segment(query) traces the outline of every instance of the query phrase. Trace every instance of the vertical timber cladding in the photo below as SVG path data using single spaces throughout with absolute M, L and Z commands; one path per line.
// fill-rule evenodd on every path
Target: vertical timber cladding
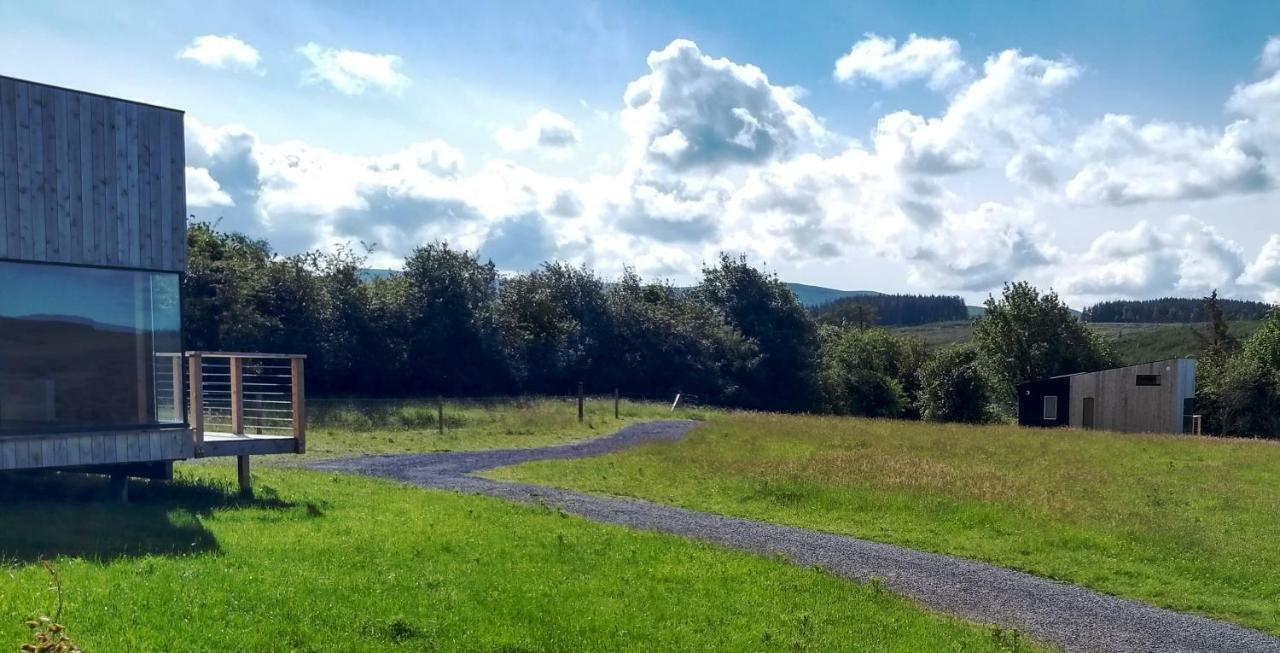
M 183 114 L 178 111 L 59 88 L 0 76 L 0 259 L 77 264 L 181 272 L 185 269 L 186 206 Z
M 1194 361 L 1180 360 L 1169 360 L 1071 376 L 1071 423 L 1079 426 L 1083 421 L 1083 402 L 1085 398 L 1094 398 L 1094 428 L 1122 432 L 1153 432 L 1182 433 L 1183 398 L 1194 395 Z M 1149 377 L 1155 385 L 1139 385 L 1138 376 Z

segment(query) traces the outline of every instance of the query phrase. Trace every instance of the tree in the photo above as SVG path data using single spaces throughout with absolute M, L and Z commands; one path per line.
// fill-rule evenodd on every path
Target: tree
M 1218 350 L 1200 360 L 1197 393 L 1198 410 L 1206 416 L 1210 432 L 1228 435 L 1266 437 L 1280 437 L 1280 309 L 1273 309 L 1260 329 L 1247 339 L 1239 351 Z
M 818 323 L 838 327 L 850 327 L 862 329 L 866 329 L 876 325 L 879 319 L 877 309 L 868 303 L 856 302 L 835 302 L 825 310 L 818 313 Z
M 604 387 L 615 387 L 619 373 L 614 354 L 615 333 L 603 282 L 591 271 L 561 263 L 548 263 L 536 271 L 505 279 L 500 286 L 498 307 L 506 348 L 517 377 L 526 391 L 549 393 L 566 393 L 579 381 L 588 381 Z
M 1210 295 L 1204 299 L 1204 311 L 1208 318 L 1207 329 L 1203 331 L 1198 329 L 1193 332 L 1206 356 L 1216 356 L 1229 355 L 1239 348 L 1239 343 L 1230 333 L 1230 327 L 1218 298 L 1218 292 L 1215 288 Z
M 414 248 L 404 263 L 406 337 L 407 363 L 411 372 L 408 379 L 414 390 L 431 394 L 478 394 L 507 391 L 511 388 L 511 377 L 503 355 L 496 312 L 497 272 L 492 262 L 481 263 L 476 256 L 467 251 L 453 250 L 443 242 Z
M 922 418 L 928 421 L 976 423 L 987 421 L 991 402 L 991 389 L 977 349 L 971 345 L 961 344 L 944 348 L 929 359 L 920 371 L 921 392 L 920 397 Z
M 1005 285 L 1000 300 L 990 296 L 985 302 L 986 314 L 975 322 L 974 340 L 983 364 L 991 375 L 997 401 L 1010 411 L 1016 399 L 1016 385 L 1026 381 L 1064 374 L 1102 369 L 1116 365 L 1114 355 L 1100 337 L 1072 315 L 1070 310 L 1053 291 L 1043 294 L 1026 281 Z
M 823 408 L 826 412 L 874 417 L 917 417 L 918 373 L 925 356 L 923 344 L 918 339 L 893 333 L 884 329 L 843 329 L 823 327 L 820 360 L 820 378 L 823 395 Z
M 187 231 L 188 266 L 183 281 L 183 336 L 185 347 L 190 350 L 224 350 L 239 351 L 262 348 L 269 334 L 279 328 L 279 322 L 263 310 L 268 297 L 268 270 L 274 255 L 266 241 L 250 238 L 242 234 L 218 232 L 214 223 L 192 222 Z
M 619 370 L 625 370 L 626 380 L 620 384 L 631 392 L 667 394 L 681 392 L 699 395 L 712 402 L 725 403 L 738 394 L 734 381 L 747 373 L 758 358 L 757 348 L 707 305 L 690 294 L 665 283 L 645 283 L 631 270 L 627 270 L 616 284 L 610 288 L 608 298 L 615 329 Z
M 818 395 L 815 375 L 818 344 L 816 325 L 790 289 L 774 275 L 766 274 L 749 265 L 744 257 L 735 258 L 723 253 L 717 264 L 703 268 L 703 280 L 695 290 L 696 296 L 714 311 L 723 322 L 740 332 L 759 351 L 755 365 L 740 367 L 731 381 L 733 386 L 732 401 L 743 407 L 787 411 L 800 411 L 814 408 Z

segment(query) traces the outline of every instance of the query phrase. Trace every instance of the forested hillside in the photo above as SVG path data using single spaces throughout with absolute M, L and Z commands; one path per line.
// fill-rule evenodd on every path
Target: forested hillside
M 1205 309 L 1205 302 L 1198 298 L 1174 298 L 1170 297 L 1147 300 L 1117 300 L 1101 302 L 1084 310 L 1083 319 L 1089 322 L 1118 323 L 1203 323 L 1210 319 Z M 1217 299 L 1218 303 L 1226 319 L 1234 321 L 1262 320 L 1272 306 L 1263 302 L 1227 299 Z
M 933 323 L 965 320 L 969 318 L 969 310 L 960 296 L 911 295 L 907 294 L 877 294 L 864 296 L 842 298 L 815 307 L 811 310 L 818 321 L 825 324 L 848 325 L 910 326 Z

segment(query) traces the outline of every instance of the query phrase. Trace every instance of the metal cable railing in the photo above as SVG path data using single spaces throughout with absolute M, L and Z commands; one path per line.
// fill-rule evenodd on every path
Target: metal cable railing
M 198 449 L 202 444 L 206 433 L 222 433 L 240 436 L 285 436 L 297 439 L 299 454 L 304 450 L 306 413 L 303 374 L 304 355 L 290 355 L 220 352 L 191 352 L 187 354 L 189 416 Z

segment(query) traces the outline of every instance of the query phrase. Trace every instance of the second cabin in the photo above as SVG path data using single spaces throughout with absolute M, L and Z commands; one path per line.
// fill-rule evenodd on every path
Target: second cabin
M 1018 410 L 1020 425 L 1047 427 L 1062 426 L 1123 432 L 1190 433 L 1199 431 L 1192 408 L 1196 389 L 1196 361 L 1192 359 L 1172 359 L 1119 368 L 1060 376 L 1024 383 L 1018 386 Z

